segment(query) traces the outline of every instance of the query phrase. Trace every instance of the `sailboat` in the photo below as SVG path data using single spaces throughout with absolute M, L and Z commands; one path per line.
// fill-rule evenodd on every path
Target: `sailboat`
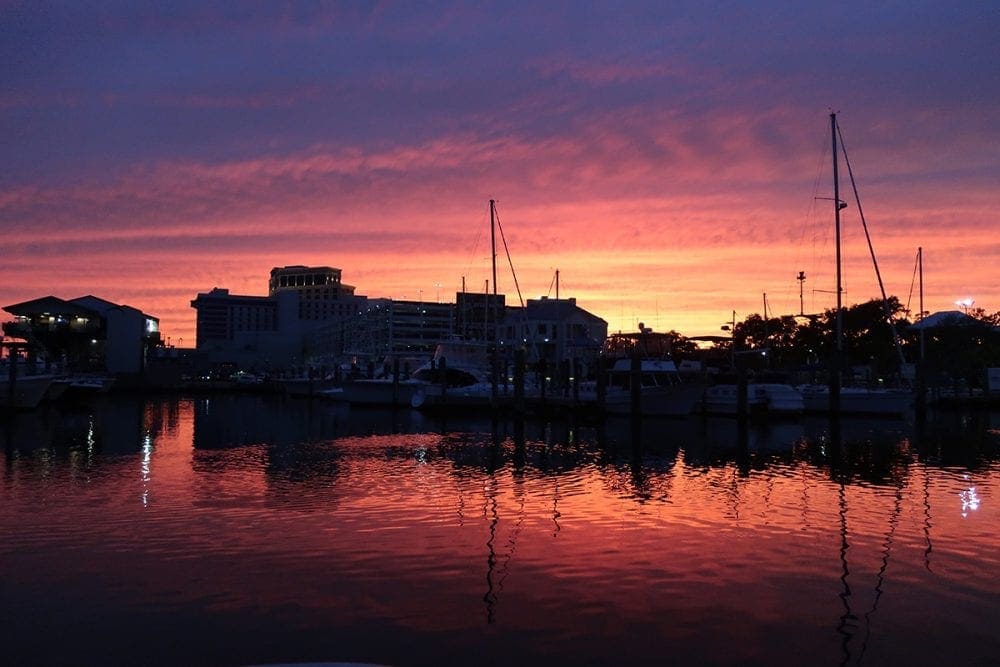
M 848 204 L 840 198 L 838 135 L 840 131 L 835 113 L 830 113 L 833 171 L 833 197 L 835 217 L 836 267 L 836 326 L 835 349 L 831 364 L 830 385 L 804 385 L 799 387 L 807 411 L 828 411 L 834 415 L 855 414 L 902 416 L 914 403 L 914 394 L 911 390 L 844 386 L 841 382 L 841 370 L 844 363 L 842 286 L 841 212 Z M 866 238 L 868 233 L 849 161 L 845 150 L 844 155 L 862 222 L 865 226 Z M 884 302 L 886 297 L 884 287 L 869 236 L 868 243 Z

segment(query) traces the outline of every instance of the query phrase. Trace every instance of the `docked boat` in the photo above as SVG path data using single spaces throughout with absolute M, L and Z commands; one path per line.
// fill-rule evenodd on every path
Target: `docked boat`
M 606 372 L 606 385 L 604 389 L 603 410 L 610 414 L 631 414 L 633 410 L 633 379 L 639 377 L 638 413 L 644 416 L 684 416 L 692 413 L 702 396 L 704 386 L 700 379 L 682 376 L 671 356 L 672 339 L 670 334 L 653 331 L 640 323 L 638 332 L 612 334 L 606 340 L 600 353 L 610 365 Z M 588 400 L 596 389 L 595 383 L 588 383 L 581 390 L 581 399 Z M 633 370 L 633 356 L 638 356 L 638 369 Z
M 345 401 L 354 405 L 402 405 L 409 406 L 415 393 L 424 386 L 425 382 L 411 378 L 377 378 L 373 379 L 359 379 L 345 381 L 339 389 L 325 391 L 322 395 L 332 400 L 338 400 Z
M 43 370 L 37 363 L 25 361 L 20 355 L 27 346 L 22 342 L 3 342 L 2 346 L 8 350 L 8 356 L 0 360 L 0 409 L 20 410 L 37 408 L 47 397 L 51 387 L 57 376 L 53 373 Z
M 104 394 L 109 393 L 115 382 L 114 377 L 94 375 L 74 375 L 69 377 L 69 383 L 68 392 L 77 395 Z
M 911 390 L 873 389 L 864 387 L 842 386 L 841 375 L 836 373 L 832 387 L 824 387 L 813 385 L 801 388 L 808 409 L 836 414 L 901 415 L 915 402 L 915 395 Z M 841 237 L 841 211 L 849 205 L 841 199 L 839 175 L 840 154 L 843 154 L 863 227 L 884 303 L 887 298 L 858 193 L 850 163 L 840 133 L 836 113 L 830 113 L 832 151 L 833 201 L 836 244 L 836 314 L 835 355 L 831 361 L 837 367 L 843 367 L 845 353 L 843 327 Z M 891 329 L 901 368 L 905 364 L 898 336 L 890 316 L 886 318 Z
M 901 416 L 914 406 L 915 395 L 912 391 L 903 389 L 884 389 L 847 386 L 840 388 L 840 398 L 839 413 L 846 414 L 876 416 Z M 806 412 L 828 412 L 830 408 L 830 388 L 826 385 L 804 385 L 797 387 L 803 398 Z
M 639 414 L 646 416 L 684 416 L 692 413 L 701 397 L 704 387 L 699 383 L 683 378 L 672 360 L 644 358 L 639 361 Z M 608 371 L 608 380 L 604 397 L 604 411 L 610 414 L 630 414 L 633 408 L 632 387 L 633 373 L 631 359 L 617 359 Z
M 750 414 L 773 416 L 792 416 L 802 414 L 805 410 L 805 403 L 802 393 L 791 385 L 780 383 L 759 383 L 749 382 L 747 386 L 747 409 Z M 736 415 L 738 411 L 738 384 L 718 384 L 707 388 L 704 393 L 702 408 L 705 413 L 719 415 Z
M 410 404 L 416 408 L 427 408 L 447 403 L 451 404 L 460 399 L 464 402 L 483 402 L 492 396 L 492 384 L 487 344 L 477 341 L 467 341 L 456 338 L 439 342 L 431 360 L 414 371 L 411 377 L 412 384 L 407 383 L 407 390 L 412 389 Z
M 0 408 L 7 409 L 33 409 L 37 407 L 44 401 L 55 376 L 50 374 L 40 374 L 36 375 L 19 375 L 11 381 L 8 377 L 4 377 L 3 388 L 0 392 Z

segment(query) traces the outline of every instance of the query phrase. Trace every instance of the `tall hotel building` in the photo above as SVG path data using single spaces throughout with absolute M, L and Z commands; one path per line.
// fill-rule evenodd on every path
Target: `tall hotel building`
M 299 297 L 299 319 L 306 321 L 324 321 L 335 320 L 356 315 L 360 309 L 359 299 L 354 296 L 355 287 L 341 282 L 341 269 L 328 267 L 310 267 L 295 265 L 271 269 L 268 295 L 273 297 L 282 292 L 295 291 Z

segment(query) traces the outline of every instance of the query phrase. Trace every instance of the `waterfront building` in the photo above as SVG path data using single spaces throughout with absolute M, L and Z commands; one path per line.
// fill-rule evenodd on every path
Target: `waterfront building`
M 344 321 L 340 327 L 342 345 L 339 349 L 343 355 L 356 362 L 381 361 L 389 357 L 412 358 L 430 357 L 439 341 L 455 336 L 455 305 L 451 303 L 435 303 L 420 301 L 383 299 L 368 299 L 365 310 L 354 317 Z M 328 336 L 326 341 L 332 341 L 334 337 Z
M 57 361 L 71 371 L 108 373 L 114 375 L 139 375 L 144 371 L 150 350 L 160 344 L 159 319 L 130 306 L 119 304 L 91 295 L 65 300 L 51 295 L 4 307 L 15 319 L 2 325 L 5 335 L 24 339 L 42 351 L 49 362 Z
M 294 292 L 298 294 L 298 319 L 305 321 L 318 321 L 327 322 L 353 316 L 359 313 L 365 301 L 364 297 L 355 297 L 355 287 L 342 283 L 341 277 L 342 273 L 341 269 L 328 267 L 309 267 L 300 265 L 271 268 L 269 284 L 269 296 L 273 297 L 279 293 Z
M 394 357 L 411 361 L 431 357 L 438 342 L 455 337 L 500 344 L 501 357 L 511 357 L 513 348 L 524 345 L 529 351 L 528 360 L 533 362 L 543 358 L 553 361 L 593 356 L 607 333 L 607 322 L 578 307 L 575 299 L 530 299 L 523 308 L 507 308 L 504 294 L 457 292 L 454 303 L 356 296 L 354 286 L 343 284 L 340 268 L 293 265 L 271 269 L 267 296 L 234 295 L 219 287 L 200 295 L 190 303 L 197 311 L 197 349 L 216 364 L 226 362 L 246 370 L 277 370 L 306 365 L 330 368 L 347 362 L 366 368 Z
M 230 364 L 244 369 L 269 370 L 302 362 L 303 346 L 299 315 L 299 294 L 294 291 L 284 291 L 271 296 L 232 295 L 228 289 L 216 287 L 206 293 L 199 293 L 190 305 L 196 310 L 196 349 L 207 365 Z
M 200 293 L 190 304 L 196 311 L 196 344 L 199 355 L 208 366 L 227 366 L 249 370 L 276 371 L 309 365 L 317 359 L 335 356 L 343 347 L 343 322 L 356 317 L 367 301 L 366 297 L 355 295 L 355 288 L 342 282 L 340 268 L 291 265 L 271 269 L 267 296 L 231 294 L 228 289 L 217 287 L 206 293 Z
M 543 297 L 536 300 L 529 299 L 524 307 L 508 307 L 501 331 L 501 345 L 510 350 L 520 347 L 525 348 L 529 363 L 544 359 L 549 363 L 556 363 L 566 360 L 575 359 L 588 361 L 596 357 L 607 335 L 608 325 L 606 321 L 578 306 L 575 298 L 557 299 Z

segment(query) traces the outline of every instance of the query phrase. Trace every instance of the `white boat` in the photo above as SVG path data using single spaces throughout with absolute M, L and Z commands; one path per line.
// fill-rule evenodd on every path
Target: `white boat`
M 111 389 L 115 382 L 114 378 L 105 376 L 79 375 L 69 377 L 69 392 L 79 394 L 101 394 L 108 393 Z
M 390 378 L 378 378 L 374 379 L 364 379 L 348 380 L 343 383 L 338 392 L 324 392 L 323 395 L 333 400 L 342 400 L 357 405 L 411 405 L 414 394 L 424 386 L 426 382 L 411 378 L 400 378 L 397 382 Z
M 915 397 L 913 391 L 902 389 L 885 389 L 858 387 L 841 387 L 839 413 L 844 414 L 869 415 L 886 415 L 897 416 L 905 414 L 914 404 Z M 830 408 L 830 388 L 825 385 L 802 385 L 798 387 L 805 403 L 805 410 L 811 412 L 828 412 Z
M 0 409 L 34 409 L 45 400 L 57 375 L 42 368 L 37 361 L 29 362 L 20 356 L 30 346 L 20 342 L 5 342 L 0 335 L 0 347 L 8 349 L 8 355 L 0 361 Z
M 414 371 L 411 377 L 413 382 L 410 403 L 412 407 L 423 408 L 452 403 L 462 397 L 464 402 L 481 402 L 492 395 L 492 384 L 487 344 L 476 341 L 467 341 L 456 338 L 439 342 L 431 360 Z
M 702 396 L 703 385 L 682 378 L 674 361 L 666 359 L 641 359 L 639 366 L 640 387 L 638 411 L 643 416 L 682 416 L 691 414 Z M 632 398 L 631 381 L 633 376 L 631 359 L 622 358 L 615 360 L 608 372 L 608 382 L 605 389 L 604 410 L 610 414 L 632 414 Z M 586 393 L 581 387 L 581 399 L 589 398 L 590 388 L 589 384 Z
M 683 377 L 671 355 L 672 339 L 670 334 L 655 332 L 640 323 L 638 332 L 618 333 L 608 336 L 602 347 L 601 354 L 611 364 L 606 373 L 606 385 L 604 389 L 603 410 L 610 414 L 631 414 L 633 410 L 632 382 L 633 376 L 633 355 L 639 355 L 639 414 L 646 416 L 684 416 L 692 413 L 701 398 L 704 387 L 703 383 Z M 597 400 L 595 383 L 589 382 L 581 387 L 581 400 Z
M 0 390 L 0 408 L 9 409 L 32 409 L 37 407 L 45 400 L 51 385 L 56 378 L 54 374 L 18 374 L 11 379 L 9 368 L 5 366 L 0 369 L 2 386 Z
M 799 415 L 805 411 L 805 402 L 802 394 L 793 385 L 778 383 L 760 383 L 748 382 L 747 387 L 747 408 L 750 413 L 777 416 Z M 729 415 L 737 415 L 738 403 L 738 386 L 734 384 L 718 384 L 705 389 L 702 405 L 703 411 L 708 414 Z
M 71 386 L 71 379 L 66 376 L 56 376 L 53 380 L 48 389 L 44 400 L 47 402 L 53 402 L 59 400 L 63 395 L 67 393 Z

